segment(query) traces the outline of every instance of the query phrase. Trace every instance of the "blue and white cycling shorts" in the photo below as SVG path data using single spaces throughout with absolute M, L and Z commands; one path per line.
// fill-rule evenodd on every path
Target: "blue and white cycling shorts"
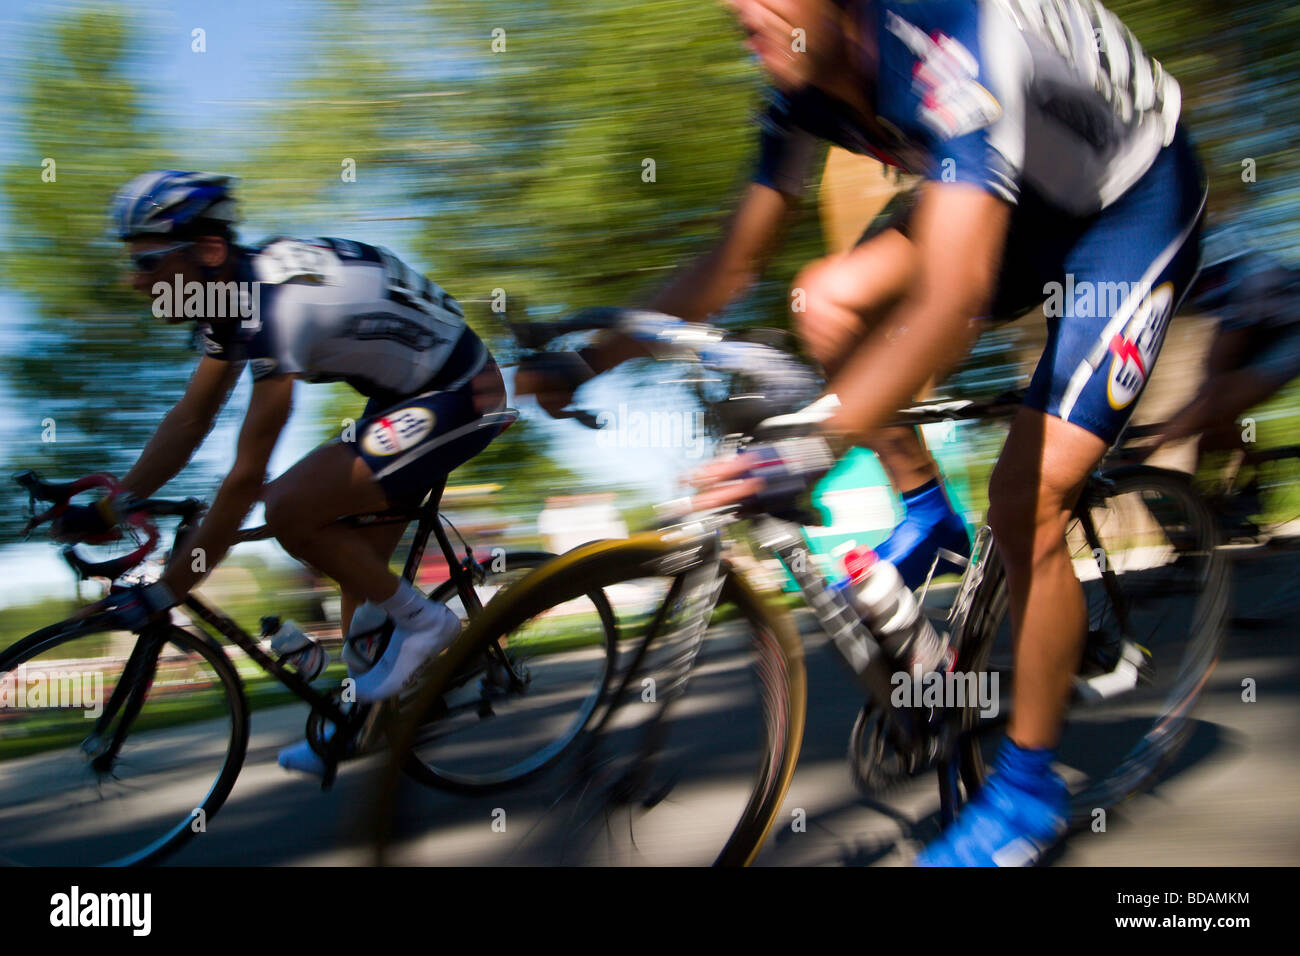
M 1169 322 L 1196 277 L 1205 191 L 1198 160 L 1181 127 L 1170 145 L 1161 151 L 1146 174 L 1112 205 L 1092 217 L 1076 218 L 1046 204 L 1026 185 L 1013 212 L 991 313 L 992 321 L 1008 321 L 1043 303 L 1050 335 L 1025 397 L 1027 405 L 1076 424 L 1112 444 L 1125 426 L 1159 354 Z M 914 190 L 898 194 L 858 240 L 859 245 L 892 228 L 907 235 L 918 192 Z
M 1168 325 L 1197 275 L 1205 190 L 1200 165 L 1185 132 L 1180 128 L 1141 179 L 1114 203 L 1093 216 L 1076 220 L 1048 207 L 1025 189 L 1013 214 L 992 313 L 995 318 L 1012 317 L 1042 302 L 1048 321 L 1048 339 L 1024 399 L 1027 406 L 1076 424 L 1111 444 L 1117 440 L 1148 381 L 1163 344 Z
M 441 485 L 452 470 L 477 455 L 514 420 L 514 413 L 501 409 L 481 414 L 476 408 L 472 381 L 481 371 L 497 368 L 479 338 L 466 328 L 442 371 L 418 393 L 406 396 L 388 393 L 371 395 L 355 431 L 355 441 L 348 442 L 370 468 L 393 508 L 417 505 L 428 491 Z M 502 383 L 500 395 L 506 394 Z

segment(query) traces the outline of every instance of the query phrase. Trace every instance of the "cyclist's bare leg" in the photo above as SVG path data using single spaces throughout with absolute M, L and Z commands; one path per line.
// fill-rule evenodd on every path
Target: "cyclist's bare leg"
M 916 265 L 912 243 L 896 229 L 887 229 L 849 251 L 815 261 L 798 273 L 792 288 L 802 294 L 791 298 L 793 303 L 802 300 L 804 310 L 793 313 L 795 325 L 812 356 L 825 368 L 828 378 L 834 378 L 851 352 L 874 326 L 907 295 Z M 888 427 L 869 437 L 865 444 L 876 453 L 895 491 L 902 494 L 940 476 L 938 467 L 915 427 Z
M 1082 587 L 1075 574 L 1064 537 L 1072 508 L 1088 475 L 1108 448 L 1104 441 L 1081 427 L 1023 406 L 1018 412 L 990 482 L 988 520 L 1000 547 L 1007 575 L 1015 659 L 1014 705 L 1007 735 L 1022 748 L 1056 747 L 1074 673 L 1080 658 L 1087 630 L 1087 611 Z
M 387 566 L 402 530 L 396 525 L 364 529 L 349 528 L 335 522 L 345 515 L 379 511 L 391 505 L 366 462 L 345 444 L 334 443 L 318 447 L 265 489 L 267 523 L 287 551 L 339 582 L 353 609 L 365 600 L 381 603 L 396 594 L 401 578 Z M 482 414 L 505 405 L 505 388 L 494 360 L 472 380 L 475 409 Z M 345 627 L 352 614 L 345 615 Z
M 1236 417 L 1264 401 L 1281 389 L 1281 384 L 1248 368 L 1225 373 L 1214 374 L 1207 379 L 1195 397 L 1169 420 L 1159 437 L 1162 444 L 1218 429 L 1235 428 Z
M 378 525 L 362 529 L 356 529 L 360 537 L 364 538 L 379 558 L 388 565 L 407 525 L 402 523 L 396 523 L 389 525 Z M 353 613 L 366 600 L 345 589 L 341 589 L 340 627 L 344 636 L 348 633 Z
M 395 595 L 400 578 L 388 567 L 388 559 L 380 554 L 373 537 L 361 530 L 334 523 L 345 515 L 378 511 L 389 507 L 388 499 L 364 461 L 345 445 L 336 443 L 318 447 L 266 488 L 266 521 L 286 551 L 337 581 L 354 602 L 369 600 L 379 603 Z

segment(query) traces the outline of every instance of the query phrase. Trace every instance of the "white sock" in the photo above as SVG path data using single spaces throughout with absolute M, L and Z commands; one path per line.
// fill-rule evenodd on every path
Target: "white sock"
M 397 590 L 393 596 L 379 604 L 391 616 L 397 626 L 407 630 L 417 630 L 430 622 L 430 607 L 428 599 L 408 581 L 402 578 Z

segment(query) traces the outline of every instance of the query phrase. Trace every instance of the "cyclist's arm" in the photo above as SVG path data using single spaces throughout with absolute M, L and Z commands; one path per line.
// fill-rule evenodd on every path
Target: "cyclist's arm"
M 765 185 L 750 183 L 739 205 L 728 221 L 720 238 L 713 248 L 675 276 L 673 280 L 647 303 L 648 308 L 693 321 L 702 321 L 729 303 L 746 288 L 766 264 L 796 203 L 794 198 Z
M 727 222 L 720 237 L 713 247 L 677 274 L 670 283 L 645 303 L 645 308 L 693 321 L 702 321 L 737 297 L 764 268 L 797 204 L 796 198 L 768 186 L 752 182 L 746 189 L 738 206 Z M 602 337 L 594 346 L 584 351 L 584 358 L 595 373 L 604 372 L 627 360 L 649 354 L 643 344 L 628 336 L 612 334 Z
M 974 318 L 984 315 L 991 302 L 1012 207 L 980 187 L 961 182 L 947 183 L 925 182 L 912 224 L 921 274 L 910 295 L 886 320 L 880 323 L 847 361 L 827 390 L 838 395 L 842 405 L 827 427 L 859 438 L 885 424 L 932 376 L 946 372 L 966 354 L 978 336 L 979 324 Z
M 1249 329 L 1225 328 L 1221 324 L 1216 330 L 1205 359 L 1205 375 L 1195 395 L 1165 422 L 1142 448 L 1143 458 L 1148 457 L 1163 445 L 1189 438 L 1211 428 L 1231 421 L 1243 409 L 1238 407 L 1239 401 L 1249 401 L 1270 391 L 1266 384 L 1262 389 L 1256 376 L 1244 370 L 1251 334 Z
M 200 361 L 182 397 L 163 419 L 137 461 L 122 480 L 124 487 L 138 497 L 147 497 L 153 494 L 183 468 L 208 432 L 234 386 L 243 366 L 243 362 L 228 362 L 204 356 Z
M 703 320 L 742 291 L 765 264 L 797 202 L 795 198 L 769 186 L 751 182 L 714 247 L 682 271 L 665 288 L 643 305 L 647 308 L 697 322 Z M 578 383 L 551 373 L 520 368 L 515 377 L 516 394 L 533 396 L 551 416 L 562 417 Z M 598 375 L 632 359 L 651 355 L 645 343 L 630 335 L 607 331 L 580 354 L 591 374 Z
M 269 459 L 281 432 L 289 417 L 292 405 L 293 375 L 273 375 L 255 382 L 249 407 L 238 440 L 235 464 L 221 485 L 209 510 L 200 526 L 173 557 L 161 579 L 179 600 L 221 560 L 234 541 L 243 520 L 261 494 Z

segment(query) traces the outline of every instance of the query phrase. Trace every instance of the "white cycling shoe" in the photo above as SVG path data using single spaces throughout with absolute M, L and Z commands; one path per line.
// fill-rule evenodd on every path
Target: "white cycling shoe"
M 383 655 L 372 665 L 350 642 L 345 645 L 343 659 L 355 684 L 358 701 L 367 703 L 385 699 L 399 693 L 426 661 L 430 660 L 453 641 L 461 629 L 459 618 L 444 605 L 429 602 L 431 613 L 427 626 L 415 631 L 395 630 Z M 277 762 L 284 769 L 322 777 L 325 771 L 325 762 L 305 739 L 281 749 Z M 380 608 L 367 602 L 354 617 L 349 636 L 381 628 L 387 616 Z M 332 737 L 336 729 L 332 724 L 325 731 L 326 740 Z
M 443 604 L 428 602 L 429 617 L 418 630 L 409 630 L 399 627 L 395 629 L 383 654 L 370 669 L 355 678 L 356 700 L 362 703 L 374 703 L 396 695 L 410 682 L 424 664 L 450 645 L 459 634 L 461 627 L 460 618 Z

